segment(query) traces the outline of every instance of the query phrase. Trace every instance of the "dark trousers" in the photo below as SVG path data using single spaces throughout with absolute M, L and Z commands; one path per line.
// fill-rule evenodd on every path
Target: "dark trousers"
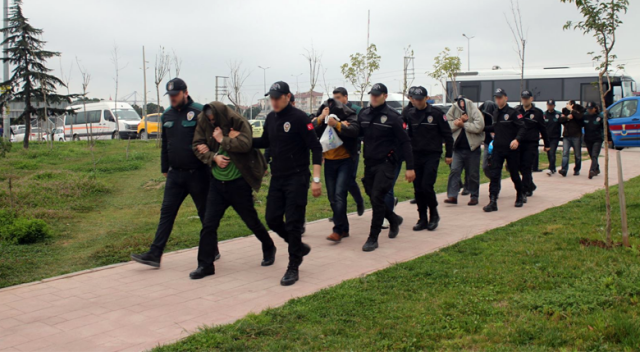
M 218 230 L 220 222 L 228 208 L 231 207 L 235 210 L 242 220 L 261 242 L 263 251 L 273 248 L 274 244 L 265 227 L 259 219 L 255 208 L 251 186 L 242 178 L 230 181 L 222 181 L 212 178 L 207 199 L 207 207 L 200 239 L 198 254 L 198 267 L 209 267 L 213 265 L 215 257 L 218 252 Z
M 482 169 L 486 177 L 490 179 L 491 177 L 490 161 L 489 146 L 488 144 L 483 144 L 482 159 Z
M 506 161 L 509 172 L 516 191 L 519 195 L 523 193 L 523 184 L 519 174 L 520 154 L 518 150 L 502 150 L 494 148 L 491 157 L 491 163 L 490 170 L 491 168 L 490 195 L 493 196 L 498 196 L 501 189 L 501 179 L 504 162 Z
M 396 164 L 395 169 L 395 176 L 393 180 L 393 183 L 391 188 L 385 197 L 385 203 L 387 207 L 393 211 L 395 207 L 395 197 L 394 188 L 402 168 L 402 165 L 403 161 L 400 161 Z
M 539 142 L 536 142 L 536 146 L 532 162 L 532 170 L 535 171 L 539 171 Z
M 393 224 L 398 220 L 392 209 L 385 204 L 385 198 L 393 187 L 394 182 L 396 178 L 396 164 L 386 161 L 372 165 L 365 165 L 365 174 L 363 180 L 365 191 L 370 198 L 372 206 L 372 219 L 369 237 L 377 239 L 381 231 L 383 222 L 385 218 Z
M 267 197 L 266 214 L 266 221 L 269 228 L 278 234 L 284 241 L 288 243 L 289 265 L 294 266 L 298 266 L 302 261 L 302 255 L 304 252 L 301 239 L 305 222 L 305 216 L 309 186 L 310 174 L 305 172 L 279 177 L 272 177 L 269 188 Z
M 574 171 L 578 173 L 581 169 L 582 156 L 581 149 L 582 137 L 563 137 L 563 150 L 562 165 L 562 169 L 566 171 L 568 170 L 570 153 L 573 147 L 575 162 Z
M 554 171 L 556 171 L 556 155 L 559 143 L 559 138 L 553 138 L 549 140 L 549 146 L 550 150 L 547 153 L 549 164 L 549 170 Z
M 347 216 L 347 196 L 349 187 L 353 178 L 353 160 L 350 158 L 339 160 L 329 160 L 325 159 L 324 167 L 325 183 L 328 197 L 333 213 L 333 224 L 334 222 L 333 232 L 340 234 L 349 233 L 349 224 Z
M 453 160 L 451 166 L 451 170 L 449 175 L 447 191 L 449 197 L 457 198 L 460 190 L 461 176 L 463 169 L 465 173 L 465 189 L 469 192 L 471 197 L 476 199 L 479 197 L 479 193 L 481 148 L 478 148 L 472 152 L 470 149 L 455 149 L 453 155 Z
M 162 206 L 161 208 L 160 219 L 153 243 L 150 249 L 150 253 L 158 257 L 162 256 L 164 250 L 172 230 L 177 215 L 180 207 L 187 195 L 190 195 L 194 202 L 201 222 L 204 222 L 209 184 L 210 180 L 212 176 L 210 168 L 204 166 L 200 168 L 192 170 L 178 170 L 170 169 L 167 176 Z
M 365 203 L 363 198 L 360 187 L 357 181 L 357 174 L 359 165 L 360 155 L 359 153 L 353 160 L 354 164 L 352 171 L 352 178 L 349 187 L 348 191 L 351 195 L 356 203 L 359 205 Z
M 440 163 L 441 153 L 435 152 L 437 153 L 425 153 L 417 157 L 414 153 L 414 158 L 421 161 L 416 163 L 415 170 L 416 177 L 413 183 L 414 185 L 414 192 L 420 220 L 427 220 L 427 208 L 432 216 L 436 214 L 438 203 L 434 187 L 435 183 L 437 179 L 438 167 Z
M 591 141 L 585 140 L 585 142 L 591 161 L 590 172 L 600 173 L 599 161 L 598 159 L 600 154 L 603 143 L 602 140 Z
M 532 171 L 533 169 L 534 159 L 538 154 L 539 142 L 524 141 L 520 143 L 518 150 L 520 154 L 520 159 L 519 168 L 522 178 L 523 189 L 525 192 L 530 191 L 534 191 L 536 187 L 533 181 Z

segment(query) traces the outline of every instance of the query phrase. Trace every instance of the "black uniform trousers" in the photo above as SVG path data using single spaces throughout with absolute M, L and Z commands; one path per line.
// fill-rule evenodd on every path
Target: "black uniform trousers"
M 590 156 L 591 162 L 590 171 L 597 173 L 601 172 L 600 171 L 599 160 L 598 160 L 603 144 L 603 140 L 589 140 L 585 139 L 585 142 L 589 156 Z
M 304 251 L 302 244 L 302 235 L 305 222 L 305 217 L 310 177 L 310 173 L 306 172 L 299 173 L 278 177 L 272 177 L 270 183 L 267 197 L 266 216 L 266 221 L 269 228 L 278 234 L 284 241 L 288 243 L 289 265 L 296 267 L 301 264 Z
M 549 170 L 554 171 L 556 171 L 556 162 L 557 158 L 556 155 L 559 143 L 559 138 L 550 138 L 549 141 L 549 146 L 550 150 L 547 153 L 549 164 Z
M 372 218 L 369 237 L 377 239 L 382 229 L 383 222 L 385 218 L 392 224 L 397 223 L 397 217 L 391 208 L 386 206 L 385 201 L 385 197 L 393 187 L 396 176 L 396 164 L 388 160 L 373 163 L 365 164 L 365 171 L 364 178 L 362 179 L 366 194 L 369 196 L 372 206 Z
M 257 239 L 261 241 L 263 252 L 273 248 L 274 244 L 267 230 L 258 217 L 254 204 L 252 188 L 242 177 L 231 181 L 221 181 L 212 176 L 207 201 L 206 213 L 200 238 L 198 253 L 198 267 L 212 267 L 218 251 L 218 230 L 221 221 L 227 209 L 231 207 L 235 210 L 245 224 L 255 235 Z
M 502 169 L 506 160 L 507 163 L 507 167 L 510 173 L 511 179 L 518 194 L 523 194 L 523 184 L 519 174 L 520 156 L 519 150 L 502 150 L 494 148 L 492 152 L 490 169 L 491 173 L 490 188 L 490 196 L 498 196 L 500 192 L 501 188 Z
M 150 253 L 158 257 L 162 256 L 164 250 L 172 230 L 177 215 L 180 207 L 187 195 L 190 195 L 194 202 L 201 222 L 204 222 L 209 185 L 212 174 L 210 168 L 204 165 L 197 169 L 186 170 L 170 169 L 167 176 L 163 201 L 161 209 L 160 219 L 154 241 L 150 249 Z
M 525 141 L 520 143 L 518 150 L 520 154 L 520 160 L 519 167 L 522 178 L 523 189 L 525 192 L 530 191 L 534 191 L 536 187 L 533 181 L 532 170 L 533 170 L 534 160 L 538 155 L 539 143 L 530 141 Z
M 540 171 L 539 166 L 539 148 L 537 147 L 534 152 L 534 155 L 532 163 L 532 170 L 535 171 Z
M 433 217 L 438 205 L 436 194 L 434 187 L 437 177 L 438 169 L 442 153 L 440 152 L 429 152 L 418 155 L 420 156 L 414 154 L 414 160 L 416 160 L 415 171 L 416 177 L 413 183 L 414 187 L 414 192 L 420 220 L 427 220 L 427 209 L 429 209 Z

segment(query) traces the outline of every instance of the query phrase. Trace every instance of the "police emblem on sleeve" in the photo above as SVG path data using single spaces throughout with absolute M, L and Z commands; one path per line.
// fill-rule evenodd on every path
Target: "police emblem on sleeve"
M 533 114 L 531 114 L 530 117 L 530 119 L 534 119 L 535 115 Z
M 285 132 L 289 132 L 291 127 L 291 126 L 290 122 L 285 122 L 283 126 Z
M 187 120 L 190 121 L 195 117 L 195 113 L 193 111 L 189 111 L 191 112 L 188 112 L 187 116 Z
M 599 116 L 596 120 L 596 122 L 600 122 L 601 120 L 601 119 Z
M 387 120 L 387 116 L 385 115 L 383 115 L 380 120 L 382 124 L 383 123 L 384 124 Z
M 504 117 L 505 120 L 509 120 L 510 117 L 509 114 L 505 114 Z
M 429 122 L 427 123 L 432 123 L 433 121 L 433 116 L 428 116 L 427 121 Z

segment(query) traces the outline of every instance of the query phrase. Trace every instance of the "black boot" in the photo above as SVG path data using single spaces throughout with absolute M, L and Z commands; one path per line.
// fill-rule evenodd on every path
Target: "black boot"
M 396 219 L 392 223 L 390 220 L 390 228 L 389 233 L 388 235 L 390 239 L 396 238 L 399 233 L 399 228 L 402 223 L 403 223 L 403 219 L 400 215 L 395 215 Z
M 281 285 L 284 286 L 288 286 L 292 285 L 299 280 L 299 270 L 297 265 L 292 265 L 290 264 L 281 280 Z
M 261 263 L 261 266 L 270 266 L 274 264 L 277 249 L 274 245 L 271 249 L 263 250 L 263 259 Z
M 194 280 L 201 279 L 207 276 L 213 275 L 215 274 L 215 270 L 214 266 L 209 266 L 211 267 L 199 267 L 194 271 L 189 274 L 190 278 Z
M 490 198 L 490 203 L 484 207 L 483 208 L 484 211 L 487 212 L 491 212 L 498 211 L 497 198 L 497 196 L 493 195 L 491 195 Z
M 429 221 L 426 229 L 429 231 L 434 231 L 438 226 L 440 218 L 436 208 L 431 208 L 430 211 Z
M 160 264 L 161 258 L 154 255 L 149 252 L 142 254 L 131 254 L 131 259 L 139 263 L 151 266 L 156 268 L 160 268 Z
M 525 201 L 525 197 L 522 193 L 518 193 L 516 199 L 515 203 L 515 207 L 519 208 L 522 207 L 523 207 Z
M 362 250 L 366 252 L 370 252 L 373 251 L 378 248 L 378 244 L 377 237 L 375 237 L 369 236 L 365 244 L 363 245 Z
M 420 219 L 413 228 L 413 231 L 421 231 L 427 229 L 428 222 L 426 214 L 425 216 L 421 216 Z

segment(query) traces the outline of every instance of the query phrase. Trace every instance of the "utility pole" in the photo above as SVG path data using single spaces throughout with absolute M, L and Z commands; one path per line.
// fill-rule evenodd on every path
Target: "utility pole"
M 215 79 L 216 84 L 215 87 L 215 101 L 220 101 L 219 96 L 223 97 L 227 95 L 227 91 L 226 80 L 229 77 L 221 76 L 216 76 Z M 223 80 L 223 84 L 221 87 L 218 80 L 222 78 Z
M 412 83 L 415 78 L 414 59 L 413 52 L 410 48 L 410 45 L 405 51 L 403 71 L 404 76 L 403 83 L 402 93 L 403 97 L 402 105 L 404 109 L 406 91 L 408 90 L 408 85 Z M 407 56 L 407 54 L 411 54 L 411 56 Z
M 10 137 L 10 120 L 9 115 L 7 112 L 9 101 L 7 100 L 4 104 L 2 111 L 3 118 L 4 136 L 1 136 L 8 140 Z M 3 0 L 3 18 L 4 28 L 8 28 L 8 14 L 9 0 Z M 7 60 L 3 65 L 3 77 L 5 82 L 9 80 L 9 63 Z M 7 55 L 8 47 L 8 43 L 5 43 L 3 48 L 5 55 Z M 4 34 L 4 40 L 8 39 L 7 38 L 8 34 L 6 31 Z
M 465 35 L 467 34 L 463 34 L 464 37 L 467 38 L 468 42 L 468 72 L 470 72 L 470 43 L 471 39 L 475 38 L 475 36 L 470 36 L 472 37 Z
M 299 76 L 303 75 L 303 73 L 301 73 L 297 75 L 291 75 L 291 76 L 296 78 L 296 95 L 299 91 L 299 87 L 298 80 Z
M 145 130 L 148 136 L 148 132 L 147 111 L 147 90 L 146 69 L 146 65 L 147 65 L 144 46 L 142 47 L 143 59 L 143 66 L 144 88 L 144 103 L 142 111 L 143 113 L 143 117 L 145 121 Z
M 264 86 L 264 90 L 265 94 L 267 93 L 266 86 L 266 70 L 270 68 L 271 67 L 265 67 L 267 68 L 260 66 L 258 66 L 259 68 L 263 70 Z

